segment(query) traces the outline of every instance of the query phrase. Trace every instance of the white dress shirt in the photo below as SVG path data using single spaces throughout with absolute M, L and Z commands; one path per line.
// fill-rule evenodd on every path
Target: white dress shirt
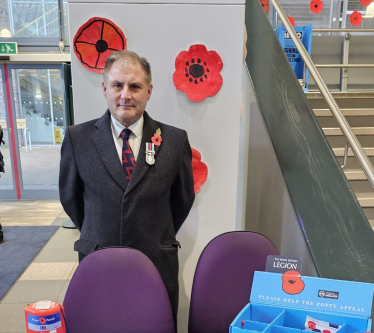
M 132 132 L 129 137 L 128 141 L 133 153 L 135 160 L 137 160 L 138 155 L 142 137 L 143 131 L 144 117 L 143 119 L 143 115 L 140 119 L 130 126 L 128 127 Z M 117 120 L 111 115 L 111 125 L 112 133 L 114 141 L 119 158 L 122 164 L 122 154 L 123 140 L 120 136 L 120 134 L 125 127 Z

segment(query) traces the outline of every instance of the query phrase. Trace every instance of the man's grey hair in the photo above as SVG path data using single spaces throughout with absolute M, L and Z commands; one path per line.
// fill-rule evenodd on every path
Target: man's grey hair
M 151 66 L 147 59 L 143 57 L 139 57 L 139 55 L 134 52 L 126 50 L 119 51 L 115 51 L 106 59 L 104 68 L 103 77 L 104 82 L 107 83 L 109 71 L 110 71 L 113 64 L 118 61 L 125 63 L 135 64 L 137 62 L 140 64 L 145 74 L 146 83 L 150 85 L 152 82 Z

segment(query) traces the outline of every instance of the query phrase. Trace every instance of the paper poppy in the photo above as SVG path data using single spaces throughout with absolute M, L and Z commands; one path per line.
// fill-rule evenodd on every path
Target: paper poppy
M 310 9 L 313 13 L 318 14 L 323 10 L 323 2 L 319 0 L 312 0 L 310 3 Z
M 199 102 L 208 97 L 214 96 L 220 89 L 223 81 L 220 72 L 223 67 L 223 63 L 217 52 L 213 51 L 207 51 L 205 45 L 197 44 L 190 46 L 189 51 L 183 51 L 179 53 L 175 61 L 175 71 L 173 75 L 173 81 L 177 90 L 184 92 L 191 101 Z
M 192 166 L 194 182 L 194 192 L 197 193 L 200 189 L 201 185 L 204 184 L 207 178 L 208 173 L 208 169 L 206 164 L 201 161 L 201 155 L 199 151 L 193 148 L 191 148 L 192 152 Z
M 73 47 L 75 53 L 82 65 L 92 72 L 101 73 L 103 72 L 105 61 L 112 52 L 119 50 L 126 50 L 127 46 L 125 36 L 121 29 L 108 19 L 97 17 L 92 18 L 80 27 L 73 40 Z
M 292 26 L 295 26 L 295 22 L 293 17 L 289 16 L 288 17 L 288 18 Z M 283 22 L 282 25 L 283 26 L 284 26 Z
M 364 6 L 368 6 L 373 0 L 360 0 L 360 3 Z
M 269 4 L 268 0 L 260 0 L 261 3 L 265 12 L 268 12 L 269 8 Z
M 362 20 L 363 20 L 362 15 L 360 12 L 356 11 L 354 11 L 350 16 L 350 23 L 355 26 L 359 26 L 361 24 Z

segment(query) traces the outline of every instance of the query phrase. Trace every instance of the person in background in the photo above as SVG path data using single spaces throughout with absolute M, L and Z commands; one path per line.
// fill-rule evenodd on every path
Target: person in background
M 3 131 L 1 125 L 0 127 L 0 172 L 5 173 L 5 169 L 4 167 L 5 165 L 3 156 L 1 152 L 1 144 L 5 144 L 4 140 L 3 139 Z
M 3 131 L 1 125 L 0 127 L 0 172 L 5 173 L 5 169 L 4 167 L 5 165 L 2 153 L 1 152 L 1 144 L 5 144 L 4 140 L 3 139 Z M 0 244 L 3 243 L 3 237 L 4 239 L 3 233 L 3 229 L 0 222 Z
M 175 325 L 178 306 L 178 249 L 180 245 L 175 236 L 190 212 L 195 196 L 191 161 L 193 157 L 186 131 L 153 120 L 145 110 L 153 89 L 150 65 L 147 60 L 130 51 L 116 51 L 107 58 L 105 65 L 102 86 L 103 93 L 108 105 L 108 109 L 101 118 L 67 128 L 61 151 L 60 175 L 59 180 L 60 199 L 64 209 L 81 233 L 80 238 L 75 244 L 74 248 L 79 254 L 79 261 L 92 252 L 105 247 L 120 246 L 138 249 L 150 258 L 157 268 L 165 284 L 171 303 Z

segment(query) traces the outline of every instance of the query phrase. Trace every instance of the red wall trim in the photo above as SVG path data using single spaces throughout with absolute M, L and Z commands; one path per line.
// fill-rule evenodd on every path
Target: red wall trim
M 5 90 L 6 102 L 8 114 L 8 118 L 9 122 L 8 126 L 11 130 L 10 137 L 13 165 L 13 169 L 15 181 L 16 195 L 17 199 L 21 199 L 21 188 L 19 168 L 19 164 L 17 152 L 16 136 L 17 130 L 13 120 L 13 114 L 12 105 L 11 90 L 10 86 L 11 82 L 9 76 L 7 64 L 2 65 L 4 69 L 4 73 Z

